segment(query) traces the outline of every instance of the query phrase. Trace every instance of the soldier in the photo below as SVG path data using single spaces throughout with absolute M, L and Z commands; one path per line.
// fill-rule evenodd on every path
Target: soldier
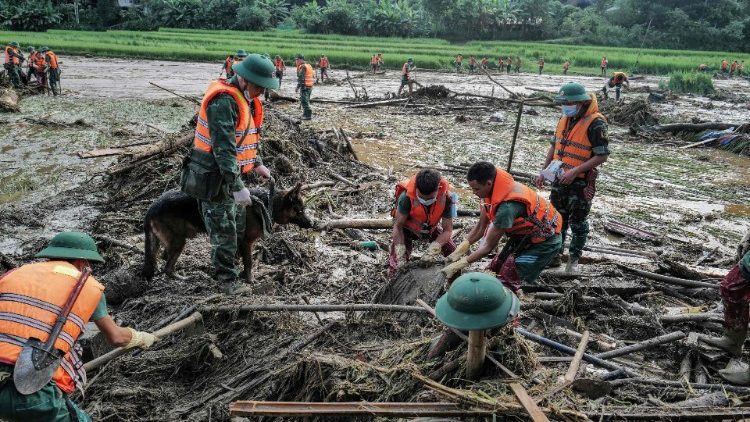
M 624 83 L 628 89 L 629 87 L 629 81 L 627 75 L 623 72 L 614 72 L 608 82 L 603 86 L 602 90 L 604 98 L 608 98 L 608 88 L 615 88 L 616 94 L 616 100 L 619 101 L 621 92 L 622 84 Z
M 411 72 L 414 68 L 414 63 L 413 58 L 408 58 L 407 62 L 402 66 L 401 77 L 401 83 L 397 95 L 400 96 L 404 86 L 408 86 L 409 91 L 409 95 L 411 95 L 413 91 L 413 85 L 414 81 L 412 77 Z
M 40 51 L 44 54 L 46 63 L 49 83 L 50 89 L 52 91 L 53 95 L 57 96 L 60 92 L 60 71 L 59 66 L 58 59 L 55 53 L 45 46 L 46 47 L 42 47 Z
M 303 113 L 302 120 L 311 120 L 312 114 L 310 103 L 310 98 L 314 83 L 314 71 L 311 65 L 305 62 L 304 56 L 302 54 L 298 54 L 296 58 L 296 63 L 298 83 L 296 89 L 300 94 L 300 101 L 303 108 Z
M 20 51 L 18 42 L 13 41 L 6 46 L 4 50 L 4 68 L 8 73 L 12 85 L 16 88 L 21 88 L 20 70 L 21 68 L 21 63 L 25 60 L 23 55 Z
M 277 56 L 276 54 L 274 63 L 275 69 L 275 75 L 278 80 L 279 84 L 279 90 L 280 88 L 283 77 L 285 69 L 285 64 L 282 58 L 278 55 Z

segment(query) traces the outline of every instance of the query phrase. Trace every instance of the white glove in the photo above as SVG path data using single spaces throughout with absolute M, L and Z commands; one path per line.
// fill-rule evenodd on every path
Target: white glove
M 423 257 L 423 259 L 430 260 L 437 259 L 441 252 L 442 248 L 442 247 L 439 243 L 435 241 L 430 243 Z
M 137 331 L 132 328 L 128 327 L 127 329 L 131 332 L 131 339 L 128 344 L 123 348 L 127 349 L 131 349 L 137 347 L 143 349 L 147 349 L 151 347 L 156 340 L 156 337 L 152 334 L 147 332 L 143 332 Z
M 447 279 L 451 279 L 455 275 L 460 272 L 469 265 L 466 256 L 457 261 L 444 267 L 441 271 L 446 277 Z
M 249 190 L 245 187 L 239 191 L 233 193 L 235 204 L 242 206 L 252 206 L 252 201 Z
M 463 240 L 457 247 L 445 260 L 449 263 L 458 261 L 462 257 L 468 252 L 471 246 L 468 240 Z

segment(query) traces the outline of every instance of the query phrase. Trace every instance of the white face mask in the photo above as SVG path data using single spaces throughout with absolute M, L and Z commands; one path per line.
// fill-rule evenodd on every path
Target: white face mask
M 438 198 L 433 198 L 428 200 L 420 197 L 417 198 L 420 203 L 425 206 L 429 206 L 435 203 L 437 199 Z
M 562 112 L 563 116 L 570 117 L 574 117 L 578 112 L 578 105 L 563 105 L 562 108 Z

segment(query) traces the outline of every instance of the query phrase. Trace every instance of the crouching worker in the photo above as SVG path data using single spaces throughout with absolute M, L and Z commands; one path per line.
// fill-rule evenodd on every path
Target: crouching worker
M 6 421 L 91 421 L 90 417 L 69 399 L 69 395 L 86 384 L 86 377 L 80 355 L 81 349 L 77 342 L 88 322 L 93 321 L 109 343 L 119 347 L 148 349 L 156 339 L 152 334 L 118 326 L 107 313 L 106 301 L 103 292 L 104 288 L 92 275 L 83 280 L 83 276 L 89 269 L 90 261 L 104 262 L 93 239 L 85 233 L 64 232 L 55 236 L 47 247 L 35 256 L 49 260 L 25 265 L 4 274 L 0 279 L 0 419 Z M 26 394 L 19 392 L 14 381 L 14 367 L 24 346 L 29 338 L 35 338 L 44 343 L 49 337 L 56 320 L 71 297 L 80 280 L 83 284 L 80 293 L 73 303 L 70 313 L 55 343 L 55 348 L 64 353 L 61 363 L 52 376 L 52 380 L 37 391 Z
M 456 216 L 457 195 L 451 192 L 449 183 L 438 171 L 431 169 L 422 169 L 413 177 L 396 185 L 395 194 L 395 206 L 392 211 L 394 222 L 389 260 L 389 276 L 393 275 L 401 263 L 409 260 L 414 240 L 430 240 L 425 259 L 435 258 L 440 254 L 447 256 L 455 250 L 455 244 L 452 239 L 453 220 Z
M 468 265 L 481 259 L 494 251 L 503 235 L 507 235 L 508 239 L 501 252 L 495 255 L 488 268 L 509 288 L 515 292 L 520 289 L 521 282 L 531 283 L 535 281 L 546 265 L 556 257 L 561 245 L 562 218 L 550 202 L 539 195 L 535 190 L 515 181 L 511 175 L 488 162 L 477 162 L 470 167 L 467 175 L 468 183 L 474 194 L 482 200 L 479 220 L 465 239 L 447 259 L 451 264 L 443 268 L 443 272 L 449 280 Z M 467 256 L 470 246 L 482 239 L 478 249 Z

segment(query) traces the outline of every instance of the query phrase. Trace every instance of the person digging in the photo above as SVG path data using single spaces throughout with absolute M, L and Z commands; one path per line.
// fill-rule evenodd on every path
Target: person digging
M 479 220 L 455 251 L 446 258 L 447 265 L 441 270 L 449 281 L 468 265 L 481 259 L 494 251 L 503 235 L 507 235 L 508 239 L 502 250 L 496 255 L 487 268 L 496 274 L 498 279 L 506 286 L 515 292 L 519 290 L 522 282 L 531 283 L 535 282 L 541 272 L 558 254 L 562 244 L 561 231 L 563 224 L 562 218 L 553 205 L 534 190 L 514 180 L 510 174 L 488 162 L 480 161 L 470 167 L 467 174 L 468 183 L 474 194 L 482 200 Z M 480 247 L 466 257 L 471 245 L 481 240 Z
M 90 262 L 104 262 L 93 239 L 88 234 L 77 232 L 62 232 L 53 237 L 48 246 L 35 256 L 47 261 L 27 264 L 6 273 L 0 278 L 0 418 L 4 421 L 89 421 L 93 420 L 68 397 L 73 392 L 84 387 L 86 377 L 81 355 L 82 350 L 77 342 L 88 322 L 92 320 L 109 344 L 118 347 L 147 349 L 158 339 L 152 334 L 117 325 L 108 314 L 104 288 L 91 274 Z M 26 353 L 49 341 L 61 358 L 58 365 L 52 364 L 46 372 L 38 369 L 32 360 L 35 353 Z M 54 343 L 50 339 L 57 321 L 69 304 L 73 304 L 68 315 Z
M 725 332 L 722 337 L 701 337 L 702 341 L 725 350 L 730 354 L 731 358 L 725 369 L 717 371 L 721 377 L 732 384 L 743 385 L 750 385 L 750 367 L 740 361 L 750 319 L 750 230 L 738 246 L 737 255 L 738 262 L 722 280 L 720 286 L 720 294 L 724 308 L 724 320 Z
M 604 98 L 607 99 L 608 97 L 608 89 L 614 88 L 616 95 L 616 101 L 620 100 L 622 85 L 625 84 L 626 88 L 629 89 L 629 80 L 627 76 L 624 72 L 614 72 L 608 82 L 603 86 L 602 91 Z
M 396 185 L 395 194 L 395 206 L 391 212 L 394 221 L 389 258 L 389 276 L 393 276 L 402 263 L 409 260 L 412 250 L 413 240 L 427 240 L 431 241 L 423 258 L 424 260 L 436 259 L 439 255 L 447 256 L 455 250 L 456 246 L 452 239 L 453 218 L 456 218 L 457 195 L 451 191 L 450 183 L 437 171 L 432 169 L 422 169 L 414 176 Z
M 258 97 L 267 89 L 278 89 L 278 80 L 274 76 L 274 66 L 269 58 L 256 54 L 249 54 L 245 60 L 232 66 L 235 76 L 227 80 L 219 79 L 210 83 L 202 100 L 197 122 L 193 147 L 183 166 L 181 185 L 182 191 L 198 200 L 202 217 L 211 243 L 211 259 L 215 272 L 214 276 L 225 294 L 233 294 L 238 286 L 239 271 L 235 263 L 238 247 L 238 239 L 244 236 L 245 207 L 252 205 L 251 194 L 240 176 L 254 172 L 262 178 L 270 178 L 270 171 L 262 163 L 258 154 L 260 135 L 259 131 L 263 118 L 263 106 Z
M 570 274 L 575 273 L 589 233 L 588 217 L 596 189 L 596 181 L 599 166 L 608 160 L 610 152 L 608 146 L 608 129 L 605 117 L 599 111 L 595 95 L 587 93 L 583 85 L 571 82 L 562 86 L 554 101 L 562 106 L 562 116 L 559 121 L 544 163 L 543 169 L 536 180 L 536 186 L 541 189 L 547 180 L 551 183 L 550 201 L 560 213 L 563 219 L 560 255 L 564 250 L 566 232 L 570 227 L 571 237 L 569 249 L 569 259 L 565 271 Z M 550 266 L 560 266 L 560 257 L 556 256 Z

